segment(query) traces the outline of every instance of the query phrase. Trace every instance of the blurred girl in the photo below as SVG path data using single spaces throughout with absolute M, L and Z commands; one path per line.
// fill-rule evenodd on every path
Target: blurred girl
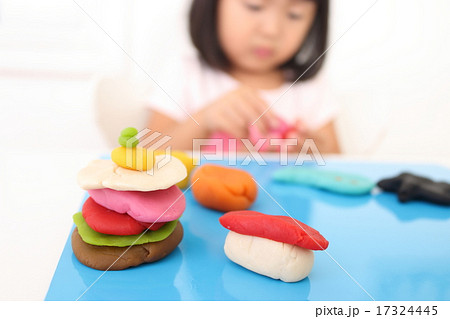
M 199 56 L 184 59 L 182 69 L 176 74 L 171 74 L 173 87 L 166 90 L 170 97 L 161 90 L 152 95 L 149 102 L 152 109 L 149 128 L 172 136 L 172 148 L 191 149 L 193 138 L 208 138 L 219 132 L 239 139 L 248 137 L 253 127 L 263 136 L 270 136 L 271 132 L 287 125 L 289 129 L 284 137 L 298 139 L 297 151 L 305 138 L 313 138 L 320 152 L 327 153 L 339 151 L 333 123 L 337 109 L 323 78 L 318 72 L 323 64 L 323 57 L 319 58 L 326 49 L 329 4 L 327 0 L 193 0 L 190 12 L 190 36 Z

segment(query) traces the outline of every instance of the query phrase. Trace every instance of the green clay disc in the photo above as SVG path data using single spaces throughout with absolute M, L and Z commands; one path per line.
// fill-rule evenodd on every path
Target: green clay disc
M 97 232 L 90 228 L 84 219 L 81 212 L 80 212 L 73 215 L 73 220 L 78 229 L 78 232 L 85 243 L 97 246 L 110 246 L 123 247 L 161 241 L 167 238 L 174 230 L 177 224 L 178 220 L 168 222 L 158 230 L 154 231 L 148 231 L 144 234 L 123 236 L 110 235 Z
M 349 195 L 362 195 L 370 193 L 375 185 L 371 180 L 365 177 L 353 174 L 342 172 L 317 169 L 312 169 L 300 167 L 287 167 L 289 168 L 280 169 L 275 172 L 272 177 L 274 181 L 286 183 L 290 183 L 314 187 L 332 192 Z

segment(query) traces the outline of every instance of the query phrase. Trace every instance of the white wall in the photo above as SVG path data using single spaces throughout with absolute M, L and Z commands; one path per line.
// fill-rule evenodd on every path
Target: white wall
M 92 103 L 92 94 L 96 74 L 117 73 L 124 69 L 123 55 L 105 35 L 73 1 L 42 0 L 38 1 L 22 0 L 0 0 L 0 135 L 9 137 L 5 140 L 1 153 L 14 149 L 31 149 L 58 152 L 70 151 L 77 152 L 82 150 L 100 152 L 106 149 L 105 144 L 94 118 Z M 123 8 L 125 3 L 120 0 L 111 1 L 84 1 L 83 6 L 100 25 L 105 25 L 108 29 L 121 42 L 123 38 Z
M 443 0 L 379 0 L 366 15 L 339 40 L 330 52 L 328 64 L 329 74 L 344 106 L 344 111 L 339 123 L 340 130 L 347 152 L 363 152 L 367 154 L 384 154 L 433 155 L 450 157 L 450 105 L 449 80 L 450 62 L 448 58 L 450 51 L 450 37 L 448 23 L 450 16 L 450 2 Z M 332 41 L 337 39 L 375 0 L 353 1 L 349 0 L 335 0 L 333 4 L 332 29 Z

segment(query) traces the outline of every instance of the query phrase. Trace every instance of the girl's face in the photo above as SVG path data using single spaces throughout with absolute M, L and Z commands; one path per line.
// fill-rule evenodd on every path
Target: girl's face
M 314 20 L 316 12 L 316 5 L 314 1 L 302 0 L 220 0 L 218 6 L 218 36 L 221 47 L 231 64 L 232 68 L 248 72 L 261 73 L 275 70 L 281 65 L 291 59 L 298 50 L 305 39 Z

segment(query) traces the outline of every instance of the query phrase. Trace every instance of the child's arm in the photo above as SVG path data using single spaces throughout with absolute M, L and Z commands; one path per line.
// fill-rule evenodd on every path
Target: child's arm
M 303 125 L 299 122 L 297 123 L 295 132 L 290 133 L 286 138 L 297 138 L 298 142 L 296 147 L 288 148 L 296 151 L 296 152 L 300 151 L 306 139 L 313 139 L 314 142 L 318 149 L 321 154 L 340 153 L 340 149 L 336 134 L 335 129 L 334 121 L 331 121 L 326 124 L 317 130 L 313 131 L 305 130 Z
M 310 133 L 311 138 L 313 139 L 320 152 L 325 154 L 330 153 L 340 153 L 340 149 L 336 134 L 335 128 L 334 121 L 330 121 L 329 123 L 325 125 L 321 128 L 316 131 Z
M 163 135 L 173 137 L 168 143 L 173 149 L 182 150 L 192 150 L 192 138 L 208 138 L 208 133 L 204 126 L 196 124 L 192 119 L 188 118 L 184 122 L 179 122 L 157 111 L 152 111 L 147 127 L 154 131 L 162 133 Z

